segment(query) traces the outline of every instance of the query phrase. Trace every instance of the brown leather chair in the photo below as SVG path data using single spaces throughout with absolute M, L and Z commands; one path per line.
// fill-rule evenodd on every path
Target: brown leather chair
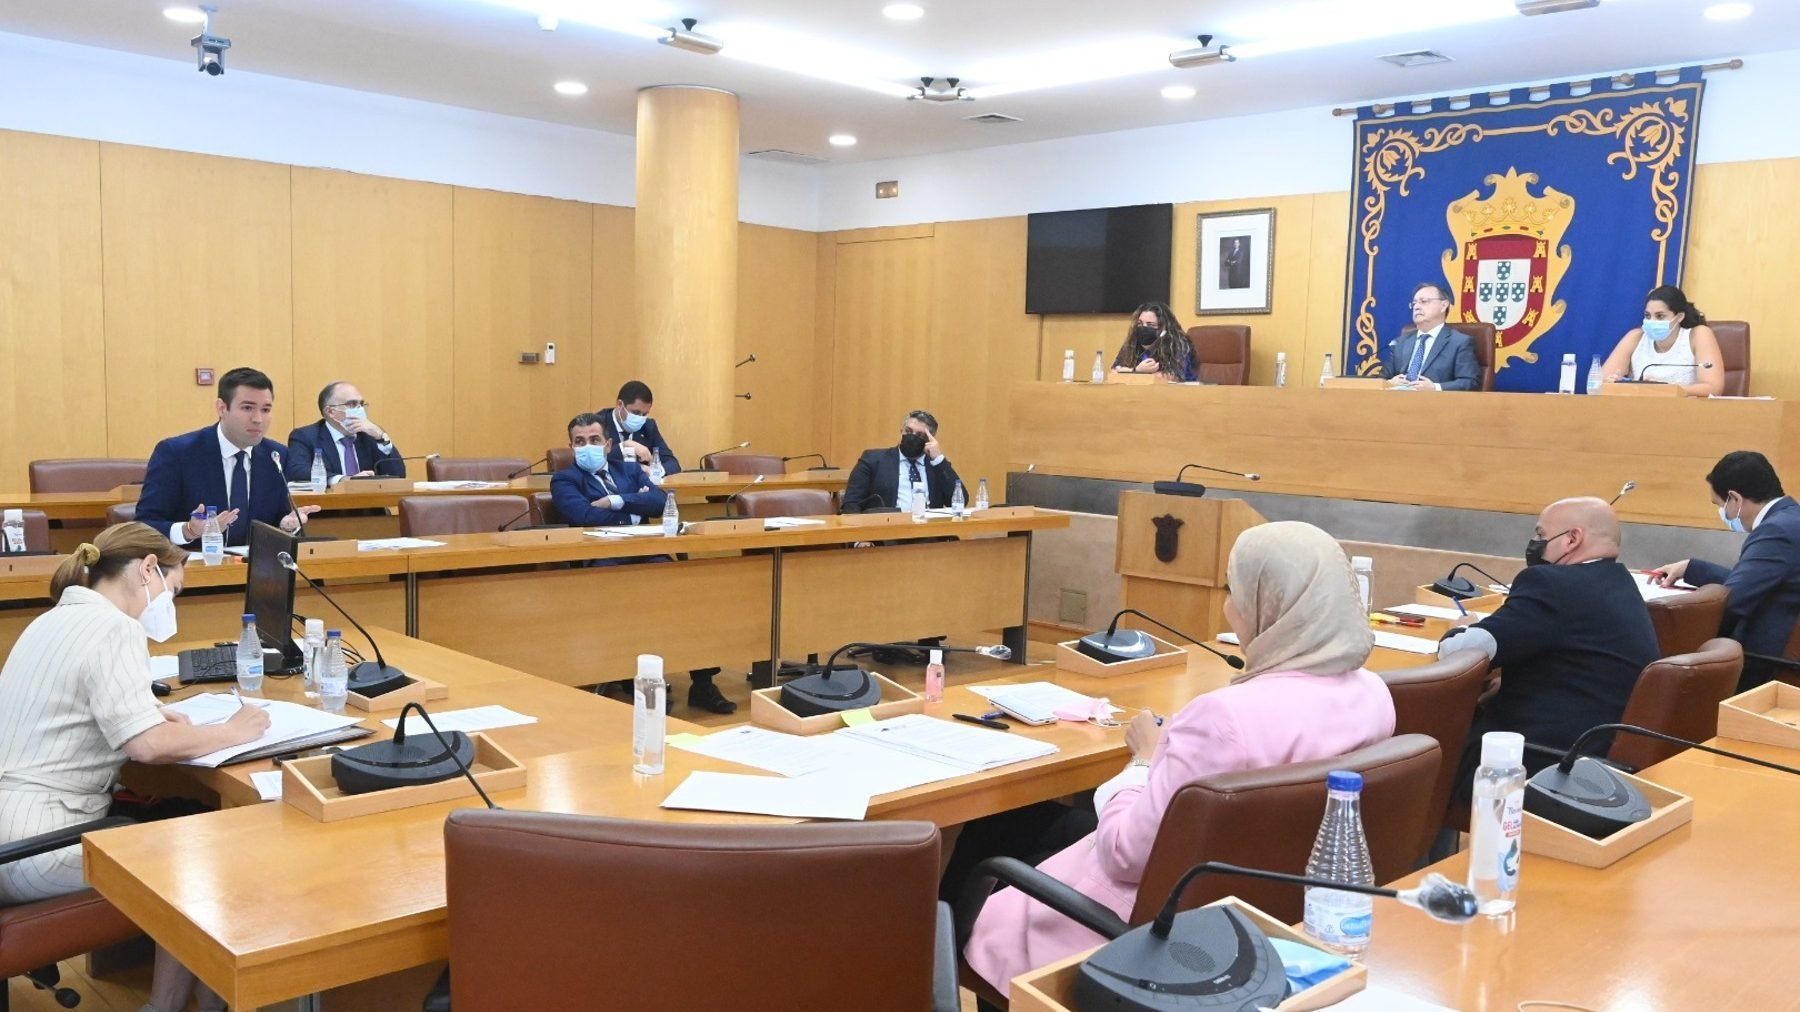
M 51 550 L 49 521 L 44 511 L 24 508 L 21 512 L 24 530 L 24 547 L 26 551 L 43 552 Z M 0 549 L 5 548 L 4 544 L 0 544 Z
M 1324 812 L 1328 772 L 1351 769 L 1365 776 L 1361 804 L 1375 880 L 1385 884 L 1412 872 L 1428 819 L 1427 802 L 1442 756 L 1436 740 L 1415 733 L 1391 738 L 1341 757 L 1203 777 L 1177 790 L 1164 814 L 1126 925 L 1136 926 L 1153 920 L 1182 874 L 1204 860 L 1303 875 Z M 1303 889 L 1249 878 L 1203 875 L 1184 894 L 1180 909 L 1192 909 L 1234 895 L 1287 924 L 1303 919 Z M 984 873 L 994 868 L 984 861 L 958 905 L 959 950 L 993 882 Z M 1000 877 L 1058 910 L 1056 881 L 1027 866 Z M 1005 1001 L 965 964 L 960 968 L 962 984 L 990 1003 L 1005 1008 Z
M 28 481 L 32 493 L 86 492 L 108 491 L 118 486 L 143 481 L 148 461 L 123 458 L 65 458 L 36 460 L 28 463 Z
M 1750 391 L 1750 324 L 1745 321 L 1710 321 L 1709 325 L 1716 337 L 1720 348 L 1725 379 L 1723 394 L 1730 396 L 1748 396 Z
M 1198 379 L 1203 383 L 1223 385 L 1248 385 L 1250 376 L 1251 328 L 1247 325 L 1200 325 L 1189 328 L 1187 333 L 1194 350 Z
M 701 467 L 725 471 L 730 474 L 754 475 L 765 474 L 777 475 L 786 473 L 786 464 L 779 455 L 738 453 L 710 454 L 702 458 Z
M 548 470 L 555 472 L 565 470 L 574 466 L 574 451 L 568 446 L 548 448 L 546 453 Z
M 531 507 L 525 497 L 509 495 L 434 495 L 405 497 L 399 501 L 400 534 L 407 537 L 496 532 L 504 526 L 525 522 L 530 515 Z
M 575 815 L 462 808 L 450 814 L 444 827 L 451 1000 L 462 1010 L 594 1007 L 625 1009 L 826 1009 L 852 1005 L 868 1012 L 958 1008 L 948 910 L 936 902 L 940 844 L 937 828 L 922 822 L 873 822 L 781 826 L 654 823 Z M 788 946 L 778 951 L 744 941 L 766 936 L 775 923 Z M 672 973 L 670 939 L 681 938 Z
M 1620 721 L 1694 741 L 1704 741 L 1717 735 L 1718 703 L 1736 693 L 1744 659 L 1741 645 L 1735 640 L 1714 637 L 1701 645 L 1697 651 L 1663 658 L 1646 667 L 1637 681 Z M 1622 733 L 1616 734 L 1607 759 L 1638 771 L 1682 752 L 1685 746 Z
M 746 492 L 738 497 L 738 514 L 745 517 L 810 517 L 831 515 L 835 512 L 832 493 L 821 489 L 781 489 L 783 490 Z
M 126 941 L 140 934 L 136 926 L 95 891 L 90 889 L 49 899 L 0 907 L 0 1011 L 7 1007 L 6 995 L 12 977 L 25 976 L 37 987 L 55 991 L 58 1003 L 68 1008 L 80 1000 L 77 992 L 59 987 L 57 963 L 94 950 Z M 0 865 L 77 844 L 83 833 L 130 823 L 129 819 L 112 817 L 0 846 Z
M 1693 591 L 1648 602 L 1648 609 L 1658 641 L 1660 657 L 1670 657 L 1693 653 L 1701 649 L 1702 645 L 1718 636 L 1729 599 L 1729 590 L 1722 584 L 1713 584 Z
M 508 481 L 516 473 L 522 473 L 530 470 L 530 462 L 516 458 L 446 458 L 440 457 L 427 460 L 427 478 L 431 481 Z
M 108 507 L 106 521 L 108 526 L 135 520 L 136 501 L 114 504 Z
M 1477 701 L 1489 677 L 1489 660 L 1481 651 L 1463 650 L 1429 664 L 1379 673 L 1393 697 L 1396 714 L 1396 734 L 1424 734 L 1438 741 L 1443 757 L 1427 805 L 1428 816 L 1414 857 L 1423 858 L 1431 849 L 1440 826 L 1445 821 Z
M 534 492 L 531 498 L 532 511 L 530 521 L 534 524 L 567 524 L 568 522 L 556 507 L 553 493 L 545 491 Z

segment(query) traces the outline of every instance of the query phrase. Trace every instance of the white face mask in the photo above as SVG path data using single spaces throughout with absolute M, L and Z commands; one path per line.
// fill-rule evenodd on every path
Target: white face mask
M 159 594 L 150 597 L 147 580 L 144 585 L 146 595 L 149 599 L 145 608 L 138 618 L 148 637 L 154 642 L 161 643 L 170 640 L 177 632 L 177 622 L 174 595 L 159 567 L 158 575 L 164 586 Z

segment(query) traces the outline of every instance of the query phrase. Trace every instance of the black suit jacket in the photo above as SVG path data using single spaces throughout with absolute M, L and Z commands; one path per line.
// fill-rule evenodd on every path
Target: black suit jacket
M 1786 497 L 1772 504 L 1761 521 L 1745 539 L 1737 563 L 1729 569 L 1705 560 L 1691 559 L 1685 574 L 1686 581 L 1697 586 L 1722 582 L 1731 592 L 1721 632 L 1741 643 L 1746 653 L 1783 657 L 1789 637 L 1800 618 L 1800 504 Z M 1739 690 L 1746 690 L 1771 680 L 1773 672 L 1766 663 L 1747 658 Z
M 847 481 L 841 508 L 842 513 L 857 513 L 896 506 L 901 457 L 897 445 L 865 451 L 855 465 Z M 946 457 L 937 464 L 921 461 L 920 468 L 926 481 L 928 496 L 928 508 L 940 509 L 949 507 L 959 477 Z
M 323 449 L 328 476 L 335 478 L 343 473 L 335 435 L 325 421 L 321 421 L 292 430 L 288 440 L 289 453 L 284 458 L 284 468 L 289 481 L 302 482 L 310 480 L 313 457 Z M 406 477 L 405 463 L 397 446 L 393 445 L 384 453 L 374 437 L 365 433 L 355 437 L 358 461 L 363 469 L 373 471 L 381 478 Z
M 1499 648 L 1493 664 L 1502 670 L 1500 690 L 1479 709 L 1471 733 L 1471 742 L 1488 730 L 1521 732 L 1529 743 L 1565 750 L 1585 729 L 1619 720 L 1642 670 L 1659 657 L 1658 641 L 1644 601 L 1628 568 L 1614 559 L 1581 564 L 1531 566 L 1520 571 L 1504 604 L 1491 616 L 1475 624 L 1493 636 Z M 1603 755 L 1611 741 L 1598 739 L 1583 751 Z M 1546 761 L 1528 753 L 1528 768 L 1540 768 Z
M 1420 377 L 1430 379 L 1446 391 L 1470 391 L 1482 389 L 1482 374 L 1473 339 L 1454 327 L 1446 324 L 1440 337 L 1434 341 L 1420 371 Z M 1389 343 L 1389 356 L 1383 359 L 1383 378 L 1392 378 L 1406 373 L 1420 336 L 1417 331 L 1411 331 Z
M 646 446 L 662 463 L 665 475 L 673 475 L 683 470 L 678 459 L 662 436 L 654 418 L 649 418 L 637 433 L 629 435 L 632 441 Z M 621 461 L 620 434 L 613 408 L 607 408 L 600 412 L 603 431 L 612 443 L 607 458 L 615 463 Z

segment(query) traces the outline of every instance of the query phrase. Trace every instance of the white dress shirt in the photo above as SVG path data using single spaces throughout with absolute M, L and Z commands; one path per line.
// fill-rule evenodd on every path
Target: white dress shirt
M 908 459 L 897 449 L 898 462 L 897 466 L 896 507 L 901 512 L 910 512 L 913 494 L 911 472 Z M 911 461 L 916 464 L 919 470 L 919 480 L 926 485 L 927 493 L 929 489 L 926 459 L 922 456 Z M 945 455 L 940 454 L 929 462 L 929 466 L 939 466 L 945 459 Z

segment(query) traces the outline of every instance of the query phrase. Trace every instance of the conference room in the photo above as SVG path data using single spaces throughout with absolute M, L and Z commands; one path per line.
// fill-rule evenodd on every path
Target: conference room
M 231 1009 L 1159 1008 L 1181 992 L 1236 1007 L 1387 1009 L 1784 1009 L 1793 893 L 1780 862 L 1800 811 L 1800 555 L 1783 480 L 1800 481 L 1800 348 L 1785 304 L 1800 200 L 1800 136 L 1781 127 L 1800 68 L 1800 9 L 1768 0 L 1547 0 L 1026 4 L 465 0 L 12 0 L 0 17 L 0 400 L 11 423 L 0 452 L 0 1011 Z

